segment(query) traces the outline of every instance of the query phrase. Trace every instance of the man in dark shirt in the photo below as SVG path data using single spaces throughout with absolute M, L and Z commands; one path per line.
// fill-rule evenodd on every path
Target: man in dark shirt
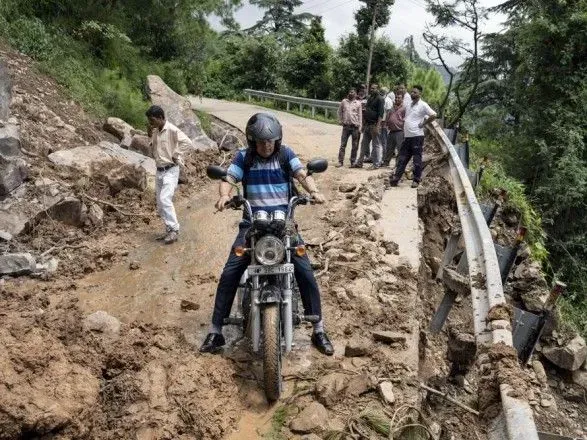
M 352 168 L 362 168 L 364 159 L 369 151 L 369 143 L 373 143 L 372 147 L 373 149 L 372 156 L 373 162 L 372 169 L 376 169 L 381 167 L 382 157 L 382 148 L 380 142 L 380 135 L 381 126 L 384 116 L 384 99 L 379 93 L 377 84 L 371 84 L 370 89 L 370 94 L 365 107 L 364 115 L 363 138 L 361 146 L 361 153 L 358 159 L 352 166 Z

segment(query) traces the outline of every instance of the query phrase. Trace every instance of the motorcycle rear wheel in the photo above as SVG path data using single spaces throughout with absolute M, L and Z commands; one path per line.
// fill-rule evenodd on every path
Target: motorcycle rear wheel
M 282 386 L 281 365 L 281 337 L 280 312 L 278 304 L 270 304 L 265 307 L 263 311 L 263 322 L 264 344 L 263 357 L 264 383 L 265 391 L 268 401 L 272 402 L 278 400 L 280 396 Z

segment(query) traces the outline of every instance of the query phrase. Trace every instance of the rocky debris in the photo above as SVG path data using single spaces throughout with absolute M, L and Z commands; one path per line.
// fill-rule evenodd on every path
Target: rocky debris
M 189 100 L 176 93 L 164 83 L 160 77 L 155 75 L 149 75 L 147 78 L 147 87 L 150 98 L 153 104 L 161 106 L 165 110 L 166 119 L 175 125 L 185 133 L 192 141 L 196 150 L 218 149 L 218 145 L 213 141 L 203 132 L 200 121 L 192 109 Z
M 0 126 L 0 154 L 7 156 L 21 156 L 21 146 L 19 129 L 18 125 L 11 123 L 7 122 L 3 122 Z
M 28 178 L 29 170 L 25 161 L 19 158 L 9 158 L 0 154 L 0 197 L 5 196 L 9 194 L 18 187 Z
M 317 402 L 312 402 L 307 406 L 291 421 L 289 426 L 292 432 L 303 434 L 323 431 L 328 423 L 329 419 L 328 412 L 323 405 Z
M 140 262 L 136 261 L 131 261 L 129 264 L 129 269 L 132 270 L 137 270 L 141 268 Z
M 153 157 L 152 150 L 150 144 L 150 140 L 148 136 L 136 134 L 132 136 L 128 147 L 122 144 L 120 145 L 131 151 L 133 151 L 148 157 Z
M 69 167 L 82 172 L 88 176 L 92 176 L 94 171 L 100 168 L 100 164 L 109 164 L 113 160 L 120 162 L 122 164 L 141 166 L 149 176 L 155 176 L 156 168 L 154 160 L 132 151 L 125 150 L 116 144 L 107 141 L 103 141 L 96 145 L 82 146 L 66 150 L 62 150 L 51 154 L 47 157 L 51 162 L 58 166 Z
M 73 169 L 91 177 L 107 181 L 115 194 L 124 187 L 134 187 L 143 190 L 146 186 L 154 187 L 154 179 L 156 168 L 154 160 L 133 151 L 126 150 L 111 142 L 104 141 L 96 145 L 78 147 L 53 153 L 48 156 L 49 160 L 56 165 Z
M 9 233 L 3 230 L 0 230 L 0 241 L 8 241 L 12 240 L 13 236 Z
M 347 344 L 345 348 L 345 357 L 355 357 L 368 356 L 371 352 L 371 345 L 368 340 L 357 337 L 353 337 Z
M 381 382 L 378 386 L 378 390 L 384 402 L 391 405 L 395 402 L 395 396 L 393 390 L 393 385 L 392 383 L 388 381 L 383 381 L 385 382 Z
M 41 276 L 41 278 L 46 279 L 50 278 L 50 276 L 56 272 L 59 266 L 59 260 L 55 258 L 50 258 L 50 259 L 41 263 L 36 263 L 35 275 Z
M 119 118 L 114 117 L 110 117 L 103 123 L 103 129 L 117 138 L 118 140 L 123 141 L 127 138 L 130 139 L 134 135 L 141 135 L 146 136 L 146 133 L 143 131 L 137 130 L 129 124 L 123 120 Z
M 369 375 L 365 374 L 360 374 L 351 378 L 346 387 L 345 393 L 347 396 L 356 397 L 360 396 L 374 389 L 376 385 Z
M 211 139 L 217 143 L 220 150 L 227 151 L 232 151 L 241 148 L 245 145 L 238 136 L 244 136 L 242 132 L 238 128 L 230 126 L 225 122 L 218 120 L 218 122 L 211 120 L 211 131 L 209 134 Z
M 339 185 L 339 191 L 343 193 L 350 193 L 356 190 L 357 186 L 357 184 L 351 183 L 343 183 Z
M 547 377 L 546 372 L 542 363 L 538 360 L 534 360 L 533 362 L 532 360 L 532 367 L 536 376 L 536 378 L 541 385 L 543 385 L 543 386 L 547 384 Z
M 511 284 L 514 290 L 521 292 L 527 292 L 536 289 L 547 289 L 548 287 L 542 272 L 540 264 L 529 259 L 526 259 L 518 265 L 514 271 Z
M 454 292 L 463 296 L 467 296 L 470 294 L 471 290 L 469 279 L 465 276 L 459 273 L 455 270 L 448 267 L 444 267 L 442 275 L 442 280 L 446 288 Z
M 185 312 L 188 311 L 195 311 L 200 309 L 200 304 L 187 300 L 183 299 L 185 300 L 182 300 L 180 305 L 180 309 Z
M 587 370 L 579 369 L 581 370 L 575 370 L 572 377 L 573 379 L 573 383 L 574 383 L 582 387 L 587 391 Z
M 64 198 L 54 205 L 46 212 L 52 219 L 74 226 L 82 226 L 85 222 L 87 215 L 87 207 L 82 201 L 74 197 L 69 196 Z
M 451 326 L 448 332 L 448 350 L 447 357 L 450 362 L 452 362 L 452 374 L 466 373 L 475 360 L 475 356 L 477 349 L 475 337 L 473 334 L 460 331 L 455 326 Z
M 385 249 L 387 254 L 392 254 L 399 255 L 399 245 L 396 243 L 392 241 L 386 240 L 382 240 L 381 244 Z
M 33 256 L 28 253 L 15 253 L 13 254 L 8 254 L 0 255 L 0 275 L 9 275 L 13 276 L 30 274 L 36 270 L 36 262 Z
M 87 219 L 92 226 L 96 227 L 103 225 L 104 213 L 101 207 L 97 204 L 92 202 L 89 205 L 87 213 Z
M 4 121 L 8 119 L 10 112 L 9 106 L 11 101 L 12 89 L 12 80 L 7 67 L 4 61 L 0 58 L 0 121 Z
M 559 347 L 544 347 L 542 353 L 546 358 L 559 367 L 566 370 L 573 371 L 578 370 L 587 358 L 587 346 L 584 339 L 580 336 L 577 336 L 563 346 Z
M 344 397 L 344 391 L 346 388 L 348 382 L 348 378 L 347 374 L 335 372 L 336 373 L 331 373 L 320 378 L 316 383 L 315 388 L 315 392 L 317 400 L 327 407 L 330 407 L 342 400 Z
M 120 332 L 121 325 L 120 321 L 116 318 L 110 315 L 104 311 L 98 311 L 86 317 L 83 322 L 83 328 L 87 330 L 105 334 L 109 336 L 117 336 Z
M 44 194 L 40 197 L 25 196 L 26 194 L 15 196 L 15 193 L 19 192 L 23 187 L 26 192 L 26 185 L 22 185 L 19 189 L 13 192 L 10 197 L 0 202 L 0 227 L 4 232 L 13 236 L 17 236 L 38 220 L 43 215 L 62 199 L 61 195 L 52 196 L 49 194 Z
M 390 331 L 371 331 L 374 341 L 382 342 L 387 344 L 400 345 L 403 347 L 407 347 L 407 337 L 405 333 L 396 332 Z

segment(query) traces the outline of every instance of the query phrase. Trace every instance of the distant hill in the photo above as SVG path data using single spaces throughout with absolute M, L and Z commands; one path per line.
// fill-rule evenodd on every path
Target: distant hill
M 441 64 L 432 64 L 430 65 L 434 68 L 439 72 L 443 79 L 445 84 L 449 84 L 450 77 L 448 73 L 445 69 Z M 458 77 L 458 73 L 457 69 L 450 67 L 449 66 L 451 73 L 455 74 L 454 80 L 455 78 L 455 81 Z

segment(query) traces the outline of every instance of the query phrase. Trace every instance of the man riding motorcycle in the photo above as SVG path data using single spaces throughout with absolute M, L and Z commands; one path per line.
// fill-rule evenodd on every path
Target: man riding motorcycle
M 250 202 L 253 214 L 260 209 L 270 213 L 276 210 L 286 210 L 294 189 L 292 177 L 296 179 L 311 196 L 315 203 L 325 203 L 325 198 L 318 190 L 313 178 L 307 174 L 300 161 L 291 148 L 281 144 L 282 136 L 282 128 L 280 122 L 272 115 L 265 113 L 257 113 L 250 118 L 246 127 L 247 149 L 239 151 L 234 158 L 227 172 L 227 179 L 233 183 L 242 182 L 245 198 Z M 250 263 L 250 255 L 239 256 L 231 252 L 222 273 L 217 290 L 211 328 L 200 348 L 200 352 L 217 352 L 226 343 L 221 329 L 225 318 L 229 317 L 231 309 L 241 277 Z M 300 291 L 305 314 L 321 316 L 319 322 L 315 323 L 311 340 L 314 346 L 323 354 L 332 355 L 335 351 L 324 329 L 321 311 L 320 292 L 308 257 L 294 255 L 292 259 L 294 266 L 294 275 Z M 221 181 L 219 188 L 220 197 L 216 204 L 216 208 L 222 211 L 231 198 L 232 186 L 227 182 Z M 239 232 L 231 249 L 245 245 L 247 231 L 251 225 L 250 220 L 245 215 L 239 226 Z

